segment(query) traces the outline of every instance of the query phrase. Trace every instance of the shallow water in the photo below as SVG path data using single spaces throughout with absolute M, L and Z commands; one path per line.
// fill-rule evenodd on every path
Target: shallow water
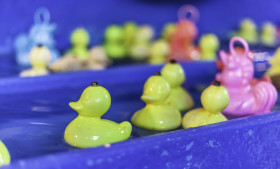
M 7 146 L 11 154 L 13 160 L 28 158 L 41 155 L 59 152 L 68 151 L 75 149 L 64 142 L 63 136 L 65 128 L 78 114 L 68 106 L 69 102 L 78 100 L 84 88 L 82 87 L 63 87 L 65 88 L 52 89 L 40 91 L 41 92 L 36 91 L 17 94 L 9 94 L 0 96 L 0 138 Z M 112 120 L 116 122 L 129 121 L 134 112 L 146 105 L 139 99 L 142 93 L 142 84 L 132 82 L 123 84 L 121 87 L 110 85 L 106 86 L 110 93 L 112 98 L 112 104 L 110 109 L 102 118 Z M 134 127 L 131 138 L 130 139 L 147 135 L 155 134 L 158 132 L 153 132 L 140 129 Z M 194 96 L 195 100 L 199 99 L 200 94 L 198 90 L 191 87 L 190 92 Z

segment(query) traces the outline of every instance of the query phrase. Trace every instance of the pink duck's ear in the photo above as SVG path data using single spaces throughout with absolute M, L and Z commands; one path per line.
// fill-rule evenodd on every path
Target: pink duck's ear
M 225 64 L 227 61 L 227 56 L 228 56 L 226 52 L 222 50 L 219 52 L 219 53 L 221 61 Z

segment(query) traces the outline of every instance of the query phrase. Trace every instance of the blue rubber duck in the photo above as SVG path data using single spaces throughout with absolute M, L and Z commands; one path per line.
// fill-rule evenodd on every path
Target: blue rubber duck
M 14 45 L 16 52 L 16 60 L 18 65 L 23 66 L 31 66 L 31 65 L 29 57 L 30 50 L 39 45 L 45 46 L 46 47 L 50 50 L 51 54 L 51 63 L 55 62 L 60 56 L 59 52 L 55 47 L 55 41 L 53 35 L 54 32 L 56 28 L 56 24 L 52 23 L 50 23 L 50 15 L 49 11 L 45 8 L 40 8 L 36 10 L 34 17 L 34 23 L 30 29 L 28 34 L 24 33 L 18 35 L 15 40 Z

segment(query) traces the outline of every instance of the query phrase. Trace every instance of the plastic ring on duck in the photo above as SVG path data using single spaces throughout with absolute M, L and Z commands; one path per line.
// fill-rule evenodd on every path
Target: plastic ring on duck
M 49 23 L 50 19 L 50 13 L 48 9 L 44 7 L 40 7 L 42 8 L 38 8 L 35 13 L 34 18 L 35 23 Z
M 197 22 L 199 19 L 199 12 L 197 8 L 195 6 L 191 5 L 183 5 L 183 6 L 179 8 L 178 13 L 178 17 L 179 21 L 182 20 L 188 19 L 194 21 L 192 22 Z
M 229 46 L 231 54 L 235 56 L 237 55 L 241 55 L 237 53 L 236 52 L 234 46 L 235 43 L 238 42 L 242 44 L 244 48 L 245 52 L 244 52 L 243 56 L 248 57 L 250 56 L 248 56 L 249 54 L 249 48 L 248 44 L 243 38 L 239 37 L 234 37 L 230 40 L 230 44 Z

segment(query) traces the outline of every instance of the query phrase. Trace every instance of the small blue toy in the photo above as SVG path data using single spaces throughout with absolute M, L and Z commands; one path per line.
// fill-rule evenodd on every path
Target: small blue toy
M 51 63 L 52 63 L 58 59 L 60 55 L 58 51 L 55 47 L 55 41 L 53 35 L 53 33 L 56 28 L 56 24 L 52 23 L 50 23 L 50 14 L 48 10 L 48 9 L 42 7 L 42 8 L 37 9 L 34 16 L 34 23 L 30 29 L 28 34 L 23 33 L 18 35 L 15 40 L 14 47 L 15 45 L 16 55 L 16 60 L 18 65 L 23 66 L 28 66 L 32 65 L 30 63 L 29 54 L 32 48 L 36 47 L 34 46 L 42 45 L 46 47 L 50 50 L 51 54 Z

